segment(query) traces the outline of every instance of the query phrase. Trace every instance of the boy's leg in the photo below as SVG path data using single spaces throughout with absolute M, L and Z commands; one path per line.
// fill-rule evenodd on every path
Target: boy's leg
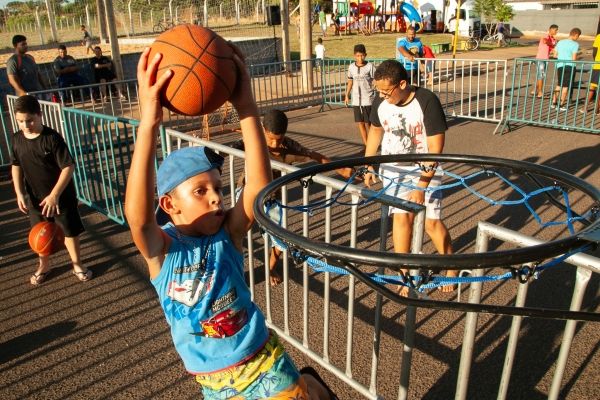
M 276 246 L 271 247 L 271 252 L 269 261 L 270 279 L 270 285 L 275 286 L 282 282 L 282 278 L 277 269 L 277 264 L 279 260 L 282 253 Z
M 101 80 L 100 78 L 100 83 L 104 84 L 100 86 L 101 92 L 102 97 L 103 99 L 107 97 L 107 87 L 106 82 L 108 81 L 104 78 L 102 78 Z
M 366 146 L 367 140 L 367 135 L 368 131 L 367 124 L 364 122 L 359 122 L 357 123 L 360 135 L 364 145 Z
M 73 237 L 65 237 L 65 247 L 66 247 L 71 259 L 73 267 L 73 274 L 77 276 L 80 281 L 89 281 L 92 277 L 92 272 L 86 268 L 81 267 L 80 250 L 80 241 L 78 236 Z
M 39 255 L 39 263 L 38 267 L 35 272 L 30 278 L 30 283 L 35 286 L 39 285 L 44 282 L 47 276 L 50 271 L 49 260 L 49 256 L 43 256 Z
M 394 251 L 397 253 L 410 253 L 410 248 L 412 236 L 413 225 L 414 217 L 414 213 L 398 212 L 393 214 L 393 237 Z M 406 286 L 399 286 L 398 293 L 400 296 L 407 297 L 410 289 Z M 407 272 L 407 269 L 402 269 L 403 274 Z
M 439 219 L 434 219 L 426 218 L 425 226 L 425 230 L 431 239 L 438 253 L 442 255 L 453 254 L 453 251 L 451 243 L 451 237 L 444 223 Z M 454 290 L 454 285 L 446 285 L 440 287 L 441 292 L 450 292 Z M 445 275 L 449 277 L 457 277 L 459 271 L 455 270 L 449 270 Z

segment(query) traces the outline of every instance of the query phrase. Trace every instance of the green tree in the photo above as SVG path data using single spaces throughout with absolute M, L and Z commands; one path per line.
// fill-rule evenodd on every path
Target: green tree
M 504 2 L 504 0 L 474 0 L 474 11 L 481 15 L 482 23 L 490 34 L 496 33 L 499 22 L 508 22 L 515 16 L 514 11 L 512 7 Z

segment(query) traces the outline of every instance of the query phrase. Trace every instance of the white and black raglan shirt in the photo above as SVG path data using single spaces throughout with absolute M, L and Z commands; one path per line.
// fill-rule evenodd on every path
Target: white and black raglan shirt
M 446 118 L 440 101 L 434 93 L 424 88 L 416 87 L 414 97 L 408 104 L 400 105 L 391 104 L 386 100 L 378 96 L 372 105 L 371 122 L 373 126 L 383 128 L 384 133 L 381 145 L 381 155 L 398 154 L 412 154 L 429 153 L 427 137 L 442 133 L 447 130 Z

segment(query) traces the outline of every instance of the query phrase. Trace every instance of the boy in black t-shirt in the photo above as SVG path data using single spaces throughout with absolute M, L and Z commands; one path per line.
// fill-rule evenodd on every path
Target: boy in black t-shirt
M 73 180 L 74 162 L 62 137 L 57 132 L 42 124 L 42 116 L 39 102 L 34 96 L 26 95 L 18 98 L 15 103 L 15 118 L 20 130 L 13 135 L 12 146 L 12 177 L 19 209 L 29 216 L 31 227 L 44 220 L 56 222 L 62 229 L 65 235 L 65 245 L 72 261 L 74 274 L 81 282 L 90 280 L 93 272 L 81 266 L 79 235 L 85 230 L 77 209 L 78 204 Z M 34 287 L 45 281 L 50 270 L 49 257 L 40 255 L 38 268 L 29 280 Z

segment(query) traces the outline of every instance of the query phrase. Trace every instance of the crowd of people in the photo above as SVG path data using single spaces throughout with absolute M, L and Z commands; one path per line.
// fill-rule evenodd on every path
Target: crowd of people
M 86 47 L 86 52 L 93 51 L 94 56 L 87 60 L 91 74 L 90 80 L 82 70 L 86 63 L 77 60 L 69 54 L 66 44 L 59 44 L 57 48 L 58 53 L 52 64 L 52 69 L 59 92 L 60 100 L 65 101 L 68 88 L 84 86 L 89 84 L 91 79 L 95 84 L 105 84 L 117 80 L 112 61 L 108 57 L 103 55 L 101 47 L 92 45 L 92 37 L 82 24 L 81 29 L 84 34 L 82 45 Z M 28 53 L 29 49 L 26 36 L 22 35 L 15 35 L 12 39 L 14 53 L 7 61 L 6 69 L 9 83 L 12 87 L 16 95 L 20 96 L 25 94 L 48 90 L 55 86 L 41 72 L 33 56 Z M 106 101 L 111 100 L 106 85 L 100 85 L 100 91 L 96 88 L 91 100 L 94 104 L 96 96 Z M 125 96 L 120 85 L 116 84 L 117 98 L 124 100 Z M 40 95 L 41 99 L 48 100 L 52 98 L 49 92 Z

